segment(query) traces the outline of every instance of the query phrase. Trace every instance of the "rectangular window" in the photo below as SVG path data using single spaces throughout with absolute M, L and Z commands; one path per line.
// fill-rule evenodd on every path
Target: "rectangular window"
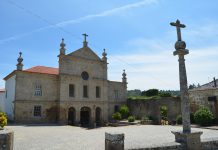
M 118 99 L 118 90 L 114 90 L 114 95 L 115 99 Z
M 36 84 L 35 87 L 35 91 L 34 95 L 37 96 L 42 96 L 42 89 L 41 85 Z
M 96 86 L 96 98 L 100 98 L 100 87 L 98 86 Z
M 119 111 L 119 106 L 117 105 L 115 105 L 114 109 L 115 113 Z
M 73 84 L 69 84 L 69 97 L 75 97 L 75 86 Z
M 41 106 L 34 106 L 34 116 L 37 117 L 41 117 Z
M 88 87 L 89 86 L 85 85 L 83 87 L 83 96 L 84 98 L 88 98 Z

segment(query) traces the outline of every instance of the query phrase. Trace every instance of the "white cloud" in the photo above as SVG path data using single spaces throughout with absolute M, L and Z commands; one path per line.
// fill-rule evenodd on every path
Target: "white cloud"
M 145 5 L 154 4 L 152 3 L 157 3 L 157 0 L 144 0 L 134 3 L 125 5 L 120 7 L 114 8 L 110 10 L 107 10 L 97 14 L 92 14 L 76 19 L 66 21 L 56 24 L 56 26 L 60 26 L 62 27 L 67 25 L 71 25 L 77 23 L 81 23 L 81 22 L 89 20 L 94 18 L 103 17 L 114 15 L 120 14 L 121 13 L 130 9 L 141 7 Z
M 8 38 L 7 38 L 0 40 L 0 44 L 2 44 L 9 41 L 18 39 L 32 34 L 46 29 L 53 28 L 57 28 L 65 32 L 67 32 L 62 27 L 79 23 L 90 20 L 95 18 L 111 16 L 112 15 L 117 15 L 125 11 L 136 8 L 151 4 L 156 4 L 157 2 L 157 0 L 143 0 L 138 2 L 130 4 L 129 4 L 115 8 L 108 10 L 95 14 L 90 14 L 76 19 L 66 20 L 68 21 L 63 21 L 58 23 L 43 27 L 40 28 L 32 31 L 21 34 L 15 35 Z M 35 17 L 40 18 L 48 23 L 49 21 L 39 16 L 33 12 L 29 10 L 27 10 L 31 12 L 30 14 L 34 16 Z M 22 6 L 21 8 L 24 9 Z M 19 8 L 21 7 L 17 7 Z
M 127 73 L 128 79 L 129 84 L 128 85 L 129 89 L 142 89 L 142 90 L 151 88 L 166 89 L 179 89 L 179 75 L 178 60 L 178 56 L 173 56 L 173 46 L 170 51 L 169 46 L 163 44 L 163 47 L 159 46 L 158 51 L 155 50 L 155 45 L 159 41 L 155 39 L 154 41 L 144 39 L 144 45 L 142 44 L 140 48 L 145 50 L 148 49 L 154 53 L 149 53 L 136 50 L 134 53 L 122 55 L 115 55 L 109 56 L 109 78 L 113 80 L 120 80 L 122 76 L 121 75 L 123 69 L 125 68 Z M 190 54 L 185 56 L 186 62 L 186 66 L 188 77 L 188 83 L 198 83 L 202 84 L 206 82 L 209 76 L 212 77 L 218 75 L 214 67 L 218 65 L 218 60 L 214 57 L 218 56 L 218 46 L 205 47 L 206 46 L 200 49 L 190 49 Z M 143 39 L 141 39 L 139 43 L 143 43 Z M 133 40 L 133 44 L 136 40 Z M 151 46 L 153 42 L 154 46 Z M 170 43 L 168 42 L 162 42 L 165 43 Z

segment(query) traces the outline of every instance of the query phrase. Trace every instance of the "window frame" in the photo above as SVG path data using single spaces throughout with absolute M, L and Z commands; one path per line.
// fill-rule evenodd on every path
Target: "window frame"
M 69 84 L 69 91 L 68 92 L 69 92 L 69 97 L 75 97 L 75 85 L 74 84 Z M 71 91 L 71 90 L 73 90 Z M 72 89 L 71 89 L 72 88 Z M 73 91 L 73 92 L 72 91 Z M 72 92 L 72 93 L 71 93 Z
M 96 86 L 96 98 L 101 98 L 101 90 L 100 86 Z M 97 91 L 97 89 L 98 89 L 98 90 Z
M 89 90 L 88 90 L 88 85 L 83 85 L 83 98 L 88 98 L 89 97 L 89 94 L 88 93 Z M 85 91 L 87 91 L 85 92 Z M 86 89 L 86 90 L 85 89 Z
M 35 87 L 34 96 L 42 96 L 42 86 L 39 84 L 35 84 Z
M 42 106 L 40 105 L 34 105 L 33 112 L 33 116 L 36 117 L 42 117 Z

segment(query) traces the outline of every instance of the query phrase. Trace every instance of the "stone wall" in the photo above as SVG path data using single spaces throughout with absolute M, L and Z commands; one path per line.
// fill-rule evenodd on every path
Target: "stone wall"
M 198 110 L 200 106 L 206 106 L 212 111 L 214 115 L 218 117 L 218 105 L 217 101 L 213 102 L 215 101 L 208 101 L 208 97 L 213 97 L 214 95 L 217 99 L 218 101 L 218 88 L 210 88 L 212 89 L 207 89 L 191 90 L 189 91 L 189 95 L 191 107 L 191 111 L 194 112 Z
M 22 100 L 18 100 L 20 101 L 15 101 L 15 114 L 14 118 L 16 123 L 56 123 L 57 119 L 57 114 L 58 116 L 57 109 L 57 102 L 47 101 L 43 100 L 45 101 Z M 34 114 L 34 106 L 41 106 L 41 116 L 39 117 L 35 117 Z
M 166 143 L 163 145 L 157 145 L 149 147 L 143 148 L 137 148 L 127 149 L 130 150 L 186 150 L 185 145 L 179 143 L 173 142 L 171 143 Z M 216 139 L 205 139 L 201 141 L 202 150 L 217 150 L 218 148 L 218 138 L 214 138 Z
M 59 95 L 58 76 L 56 75 L 42 74 L 36 73 L 18 72 L 16 76 L 16 89 L 15 100 L 33 100 L 38 101 L 36 100 L 54 101 L 59 99 L 58 96 Z M 35 95 L 36 84 L 41 85 L 42 92 L 42 96 L 35 96 L 34 93 Z
M 157 124 L 160 120 L 160 107 L 163 106 L 167 106 L 168 110 L 168 118 L 170 121 L 174 121 L 179 114 L 181 114 L 180 98 L 176 98 L 168 97 L 170 98 L 165 97 L 167 98 L 156 99 L 142 100 L 133 100 L 129 99 L 127 100 L 127 104 L 129 108 L 132 115 L 136 116 L 136 118 L 140 119 L 145 116 L 151 116 Z

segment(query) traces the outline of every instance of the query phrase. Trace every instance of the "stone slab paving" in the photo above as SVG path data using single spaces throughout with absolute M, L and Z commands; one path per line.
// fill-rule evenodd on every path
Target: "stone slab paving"
M 12 129 L 15 133 L 14 150 L 104 150 L 104 146 L 105 132 L 120 132 L 125 134 L 125 149 L 138 148 L 147 147 L 157 145 L 163 145 L 168 144 L 174 142 L 174 135 L 170 132 L 173 131 L 182 130 L 182 127 L 176 126 L 168 126 L 146 125 L 136 125 L 121 127 L 105 127 L 94 129 L 86 129 L 78 127 L 69 126 L 45 125 L 37 126 L 19 125 L 13 126 L 7 126 L 6 128 Z M 199 131 L 203 131 L 202 139 L 218 137 L 218 130 L 213 130 L 205 129 L 195 128 L 192 130 Z

